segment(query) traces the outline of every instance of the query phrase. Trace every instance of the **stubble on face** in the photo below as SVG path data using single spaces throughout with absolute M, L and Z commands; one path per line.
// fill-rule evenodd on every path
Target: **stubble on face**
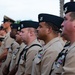
M 46 22 L 42 22 L 40 23 L 39 24 L 39 28 L 38 26 L 37 31 L 38 39 L 44 40 L 47 34 L 46 33 L 47 29 L 48 29 L 46 25 Z
M 64 39 L 69 39 L 69 38 L 72 33 L 73 27 L 72 22 L 73 22 L 70 15 L 72 13 L 67 13 L 64 18 L 64 20 L 61 26 L 62 26 L 62 34 L 60 34 L 66 38 Z

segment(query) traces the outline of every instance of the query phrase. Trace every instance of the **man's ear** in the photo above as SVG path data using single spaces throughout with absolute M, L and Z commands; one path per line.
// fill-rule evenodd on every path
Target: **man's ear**
M 48 33 L 51 33 L 52 32 L 52 28 L 53 27 L 49 26 L 48 31 Z

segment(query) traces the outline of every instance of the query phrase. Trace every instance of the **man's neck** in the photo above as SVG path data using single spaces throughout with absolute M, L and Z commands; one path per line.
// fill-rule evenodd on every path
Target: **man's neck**
M 75 34 L 71 33 L 74 35 L 70 35 L 69 38 L 70 43 L 73 44 L 75 41 Z
M 55 35 L 51 36 L 46 37 L 45 41 L 44 39 L 45 44 L 46 44 L 53 39 L 57 37 L 58 37 L 58 35 Z
M 33 38 L 29 40 L 27 44 L 28 46 L 37 38 Z
M 7 34 L 9 32 L 11 32 L 11 28 L 10 27 L 7 29 L 6 30 Z

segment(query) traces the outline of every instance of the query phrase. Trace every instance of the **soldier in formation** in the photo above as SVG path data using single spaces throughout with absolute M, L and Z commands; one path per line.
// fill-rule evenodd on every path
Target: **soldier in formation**
M 64 19 L 58 16 L 51 14 L 44 13 L 40 13 L 38 16 L 38 22 L 29 20 L 25 20 L 18 23 L 14 22 L 16 21 L 6 16 L 4 16 L 3 21 L 3 23 L 0 28 L 0 75 L 75 75 L 75 59 L 74 61 L 75 55 L 75 20 L 75 2 L 67 2 L 69 3 L 65 3 L 63 7 L 64 11 L 65 14 Z M 60 29 L 62 29 L 61 35 L 58 33 L 60 33 Z M 63 39 L 64 37 L 64 41 Z

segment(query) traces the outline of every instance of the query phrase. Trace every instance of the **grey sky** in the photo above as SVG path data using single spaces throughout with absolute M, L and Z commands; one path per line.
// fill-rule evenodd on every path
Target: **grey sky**
M 11 18 L 15 20 L 29 20 L 27 19 L 38 21 L 38 14 L 41 13 L 48 13 L 52 14 L 59 15 L 59 0 L 0 0 L 0 25 L 2 22 L 1 21 L 3 20 L 3 16 L 6 15 Z M 69 0 L 65 0 L 65 2 L 71 1 Z

